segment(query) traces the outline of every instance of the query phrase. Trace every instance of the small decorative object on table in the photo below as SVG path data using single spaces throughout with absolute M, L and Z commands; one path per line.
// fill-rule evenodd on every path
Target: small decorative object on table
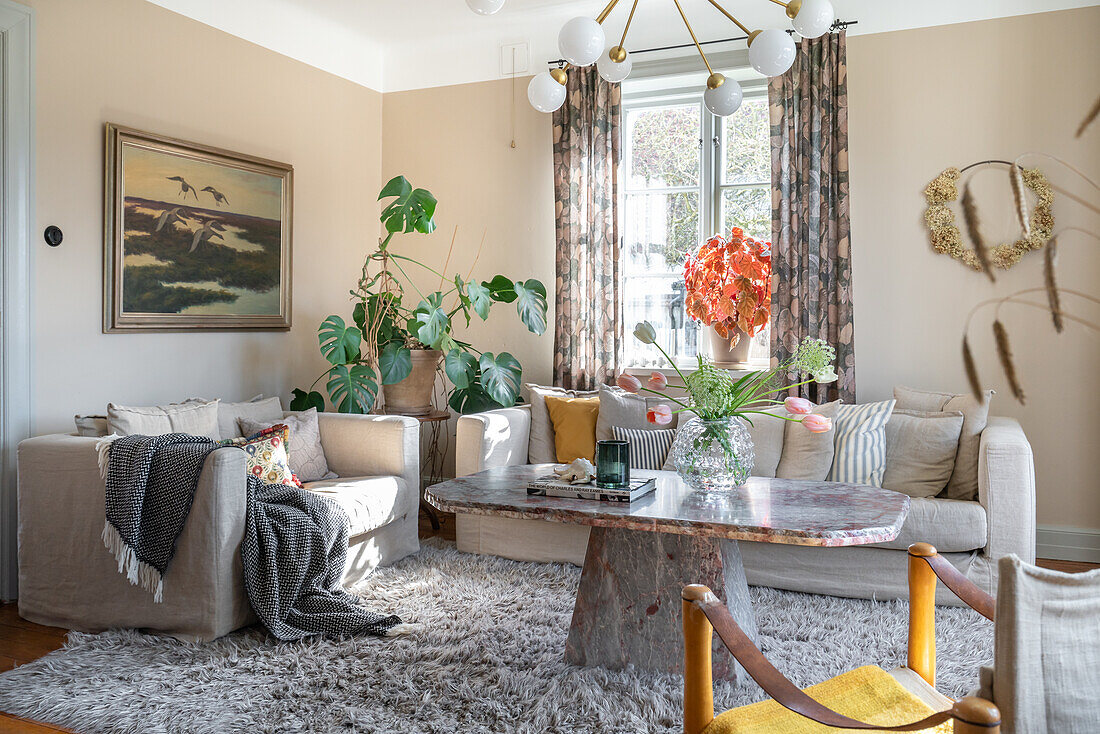
M 621 489 L 629 486 L 630 480 L 630 469 L 629 442 L 621 440 L 602 440 L 597 442 L 597 471 L 596 482 L 597 486 L 603 489 Z
M 791 387 L 814 381 L 826 384 L 837 379 L 832 363 L 835 359 L 835 350 L 822 340 L 807 338 L 801 343 L 792 358 L 769 370 L 752 372 L 735 381 L 728 372 L 705 362 L 701 356 L 696 370 L 686 377 L 656 341 L 656 329 L 648 322 L 637 324 L 633 335 L 644 343 L 655 345 L 684 382 L 671 386 L 687 390 L 689 403 L 663 393 L 670 386 L 663 374 L 654 371 L 644 388 L 638 378 L 623 373 L 618 377 L 617 384 L 626 391 L 634 393 L 643 391 L 663 396 L 680 407 L 674 411 L 670 405 L 662 404 L 648 410 L 647 417 L 650 422 L 660 425 L 670 425 L 675 413 L 688 411 L 696 414 L 678 431 L 671 450 L 673 466 L 688 485 L 700 490 L 726 490 L 741 487 L 749 477 L 754 462 L 753 445 L 745 424 L 752 425 L 749 415 L 760 415 L 801 423 L 811 432 L 826 432 L 833 427 L 828 418 L 812 412 L 815 406 L 808 400 L 791 397 L 782 402 L 771 398 Z M 779 378 L 787 373 L 811 375 L 811 379 L 784 386 Z M 765 412 L 766 407 L 783 404 L 790 416 Z
M 771 243 L 748 238 L 741 228 L 733 227 L 729 239 L 717 234 L 702 245 L 696 253 L 688 256 L 684 268 L 686 291 L 686 309 L 689 316 L 709 326 L 712 356 L 716 366 L 726 367 L 748 362 L 751 339 L 766 326 L 770 318 Z

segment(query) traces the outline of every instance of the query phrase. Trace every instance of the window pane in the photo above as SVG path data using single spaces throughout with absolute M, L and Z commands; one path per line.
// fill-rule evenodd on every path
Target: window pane
M 628 194 L 626 198 L 625 233 L 626 274 L 638 274 L 679 273 L 684 253 L 697 247 L 700 237 L 699 212 L 699 194 L 695 192 L 674 193 Z
M 625 139 L 628 147 L 627 185 L 630 189 L 697 186 L 700 178 L 700 107 L 693 104 L 628 110 L 626 114 Z
M 770 134 L 767 102 L 763 100 L 754 100 L 743 103 L 737 113 L 723 119 L 724 130 L 723 141 L 725 159 L 724 184 L 755 183 L 765 183 L 770 182 L 771 163 L 770 158 Z
M 722 193 L 722 213 L 723 231 L 727 233 L 734 227 L 741 227 L 748 236 L 758 239 L 771 240 L 771 212 L 770 189 L 766 187 L 749 188 L 725 189 Z
M 632 336 L 635 324 L 648 320 L 656 329 L 658 343 L 680 363 L 693 362 L 701 347 L 705 337 L 699 324 L 687 317 L 684 305 L 686 288 L 681 275 L 655 274 L 649 275 L 628 276 L 624 280 L 624 358 L 627 367 L 670 367 L 655 346 L 642 343 Z

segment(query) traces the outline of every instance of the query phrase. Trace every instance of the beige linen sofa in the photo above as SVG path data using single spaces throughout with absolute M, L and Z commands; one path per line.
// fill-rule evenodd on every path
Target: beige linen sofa
M 1035 555 L 1035 483 L 1032 450 L 1018 422 L 1009 418 L 991 416 L 980 438 L 976 501 L 935 498 L 913 498 L 905 525 L 895 541 L 865 547 L 821 548 L 750 542 L 740 543 L 749 584 L 799 591 L 862 598 L 906 598 L 907 545 L 920 541 L 931 543 L 972 581 L 991 594 L 997 590 L 997 559 L 1012 553 L 1031 564 Z M 533 561 L 583 563 L 589 528 L 577 525 L 459 514 L 456 520 L 457 543 L 460 550 Z M 456 475 L 463 476 L 494 467 L 529 463 L 529 448 L 536 444 L 553 446 L 553 439 L 532 435 L 532 407 L 526 405 L 460 417 L 458 422 L 456 446 Z M 941 585 L 937 602 L 958 605 L 958 600 Z
M 191 510 L 165 578 L 163 603 L 155 604 L 150 594 L 128 583 L 101 539 L 104 521 L 104 484 L 97 465 L 96 438 L 59 434 L 27 439 L 18 446 L 19 613 L 27 621 L 93 633 L 110 628 L 138 628 L 165 633 L 186 641 L 209 641 L 256 621 L 245 592 L 240 551 L 246 520 L 246 462 L 243 450 L 222 447 L 209 454 L 200 477 Z M 306 489 L 336 502 L 349 515 L 351 535 L 343 583 L 346 587 L 370 573 L 376 566 L 387 565 L 418 551 L 419 461 L 419 423 L 408 417 L 322 413 L 317 416 L 322 446 L 330 468 L 339 478 L 307 483 Z

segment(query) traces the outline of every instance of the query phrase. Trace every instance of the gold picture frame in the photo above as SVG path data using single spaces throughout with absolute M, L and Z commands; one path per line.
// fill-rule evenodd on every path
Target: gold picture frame
M 124 127 L 106 124 L 104 276 L 104 332 L 154 332 L 290 330 L 291 324 L 291 270 L 293 169 L 291 165 Z

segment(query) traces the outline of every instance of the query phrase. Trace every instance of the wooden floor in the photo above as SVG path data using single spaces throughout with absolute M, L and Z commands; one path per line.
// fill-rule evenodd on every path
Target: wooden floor
M 66 630 L 34 624 L 19 618 L 15 604 L 2 604 L 0 608 L 0 672 L 37 659 L 62 646 L 65 641 Z M 51 732 L 67 732 L 68 730 L 0 713 L 0 734 L 15 732 L 30 734 L 41 734 Z M 421 538 L 437 535 L 452 541 L 455 537 L 454 515 L 442 515 L 440 531 L 434 531 L 428 520 L 421 514 L 419 527 Z M 1072 573 L 1085 571 L 1100 567 L 1096 564 L 1068 561 L 1038 559 L 1037 564 L 1042 567 Z

